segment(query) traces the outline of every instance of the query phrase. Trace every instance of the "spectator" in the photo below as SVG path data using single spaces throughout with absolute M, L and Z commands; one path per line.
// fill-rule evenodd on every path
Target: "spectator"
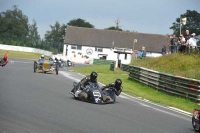
M 196 45 L 197 46 L 194 40 L 194 35 L 191 35 L 191 38 L 186 42 L 188 43 L 186 43 L 189 49 L 193 48 L 192 49 L 192 50 L 195 49 Z
M 171 53 L 173 53 L 177 52 L 177 48 L 176 48 L 178 43 L 178 39 L 175 34 L 174 32 L 173 37 L 170 42 L 171 46 Z
M 195 36 L 197 35 L 194 33 L 192 34 L 194 42 L 197 44 L 197 38 Z
M 146 50 L 143 50 L 143 56 L 145 59 L 146 55 Z
M 162 55 L 165 55 L 166 53 L 166 47 L 167 46 L 163 45 L 162 50 Z
M 181 34 L 179 37 L 179 41 L 178 42 L 179 46 L 178 50 L 179 52 L 183 52 L 184 51 L 186 46 L 185 41 L 185 39 L 183 35 Z
M 140 51 L 140 55 L 139 53 L 140 59 L 142 59 L 143 55 L 143 51 Z
M 137 50 L 135 50 L 135 58 L 137 59 L 139 56 L 139 51 Z
M 185 43 L 189 40 L 191 35 L 189 34 L 189 30 L 186 30 L 185 33 L 186 33 L 184 37 L 185 39 Z

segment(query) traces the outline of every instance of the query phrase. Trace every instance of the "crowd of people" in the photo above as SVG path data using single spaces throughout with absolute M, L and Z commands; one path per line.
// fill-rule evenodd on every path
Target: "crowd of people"
M 174 34 L 171 36 L 170 37 L 170 41 L 168 45 L 167 43 L 167 45 L 169 49 L 164 45 L 162 48 L 162 55 L 174 53 L 180 52 L 184 53 L 182 52 L 191 52 L 195 50 L 196 49 L 197 51 L 200 47 L 199 42 L 200 44 L 200 41 L 197 37 L 196 39 L 196 34 L 194 33 L 190 34 L 188 29 L 187 31 L 186 29 L 185 34 L 186 35 L 180 34 L 180 36 L 178 37 L 176 37 L 176 34 Z

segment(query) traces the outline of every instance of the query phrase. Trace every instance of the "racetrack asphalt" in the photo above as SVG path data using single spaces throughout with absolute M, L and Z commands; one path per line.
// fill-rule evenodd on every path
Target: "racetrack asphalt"
M 163 107 L 135 98 L 122 94 L 117 100 L 115 104 L 98 105 L 76 100 L 73 97 L 69 92 L 72 89 L 73 81 L 83 79 L 83 75 L 63 69 L 61 68 L 58 75 L 54 73 L 50 74 L 36 73 L 33 72 L 33 60 L 12 59 L 13 62 L 8 64 L 4 67 L 0 67 L 0 133 L 75 133 L 130 133 L 194 133 L 191 122 L 191 116 L 170 110 L 167 108 Z

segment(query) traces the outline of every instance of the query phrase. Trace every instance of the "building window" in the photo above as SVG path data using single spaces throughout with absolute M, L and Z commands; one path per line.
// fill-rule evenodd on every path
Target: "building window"
M 71 49 L 77 49 L 77 46 L 73 45 L 72 44 Z
M 99 52 L 103 52 L 103 48 L 95 47 L 95 51 Z
M 72 44 L 71 49 L 82 50 L 82 46 L 80 45 L 73 45 Z

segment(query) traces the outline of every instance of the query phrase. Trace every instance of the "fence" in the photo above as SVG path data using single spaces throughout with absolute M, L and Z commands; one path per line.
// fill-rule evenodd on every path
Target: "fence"
M 171 95 L 174 95 L 188 99 L 195 102 L 199 104 L 200 102 L 200 80 L 185 78 L 186 77 L 175 76 L 168 74 L 162 73 L 148 69 L 140 67 L 134 66 L 129 66 L 129 70 L 130 74 L 129 75 L 129 79 L 142 83 L 155 89 L 159 91 L 161 91 L 167 93 Z M 125 67 L 123 68 L 127 68 L 126 64 Z

